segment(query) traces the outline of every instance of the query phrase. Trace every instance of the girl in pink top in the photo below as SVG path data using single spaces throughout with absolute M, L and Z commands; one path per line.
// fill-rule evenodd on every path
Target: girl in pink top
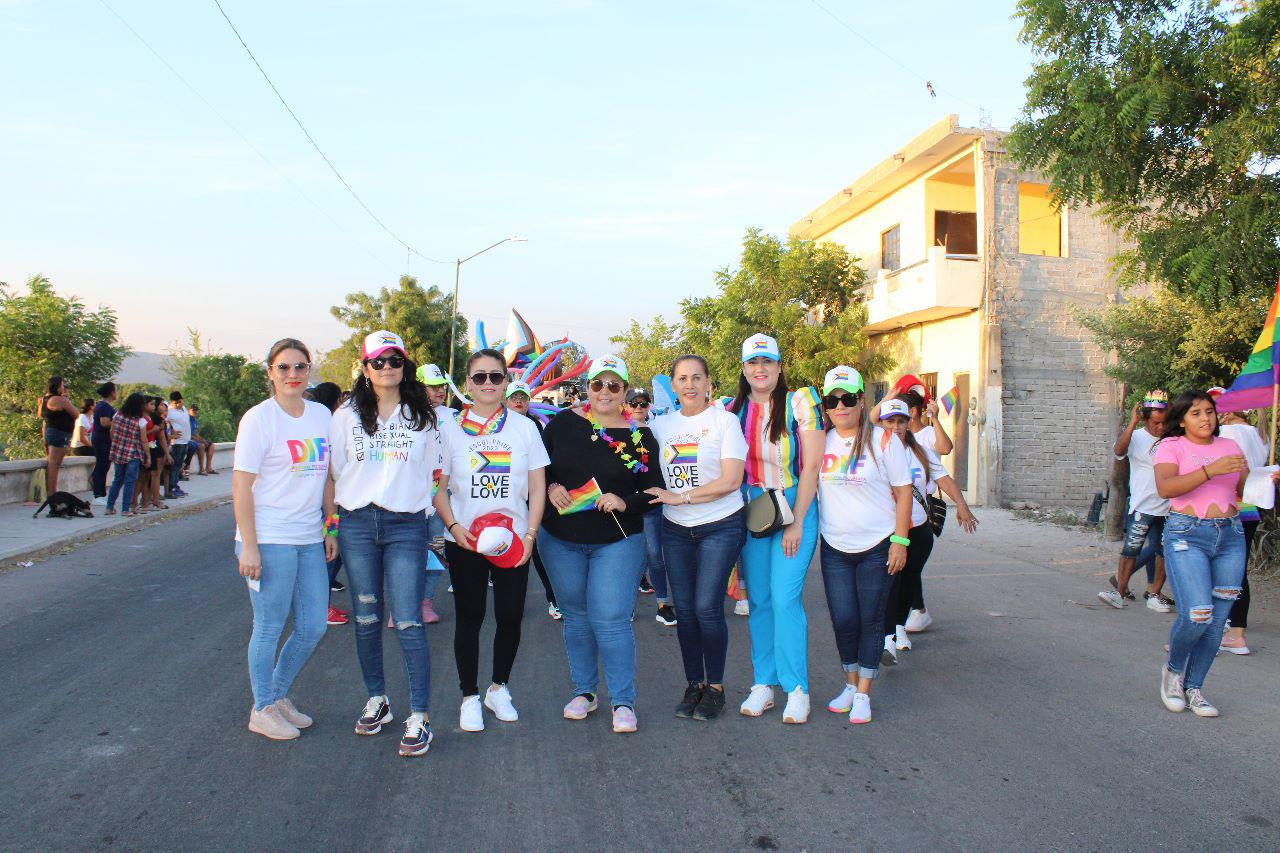
M 1183 393 L 1170 406 L 1164 438 L 1155 446 L 1154 473 L 1157 492 L 1172 503 L 1165 529 L 1163 545 L 1167 573 L 1176 598 L 1177 616 L 1171 628 L 1169 657 L 1161 677 L 1161 700 L 1168 710 L 1178 712 L 1190 707 L 1197 716 L 1216 717 L 1220 712 L 1203 697 L 1202 685 L 1218 649 L 1229 611 L 1240 594 L 1246 559 L 1244 531 L 1237 511 L 1248 465 L 1237 443 L 1219 436 L 1216 407 L 1210 395 L 1197 391 Z

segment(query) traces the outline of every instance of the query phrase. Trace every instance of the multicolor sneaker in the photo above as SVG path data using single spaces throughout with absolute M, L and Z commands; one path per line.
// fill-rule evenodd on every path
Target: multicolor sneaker
M 389 702 L 386 696 L 377 696 L 369 699 L 363 709 L 355 727 L 355 733 L 364 736 L 370 736 L 378 734 L 381 730 L 383 725 L 393 721 L 393 717 L 389 706 Z
M 854 697 L 857 693 L 856 686 L 851 684 L 846 684 L 844 688 L 840 694 L 829 702 L 827 709 L 831 712 L 841 714 L 848 714 L 852 709 Z
M 851 709 L 849 715 L 849 721 L 853 724 L 865 724 L 870 722 L 872 718 L 870 699 L 869 695 L 864 693 L 859 692 L 854 695 Z
M 597 710 L 598 704 L 596 697 L 592 694 L 580 694 L 572 698 L 563 710 L 564 719 L 581 720 L 586 718 L 588 714 Z
M 411 757 L 423 755 L 428 751 L 434 735 L 423 713 L 415 712 L 410 714 L 406 720 L 404 733 L 398 745 L 398 754 L 403 757 Z
M 616 733 L 633 733 L 637 731 L 638 724 L 636 715 L 634 711 L 631 707 L 625 705 L 621 705 L 613 708 L 613 731 Z

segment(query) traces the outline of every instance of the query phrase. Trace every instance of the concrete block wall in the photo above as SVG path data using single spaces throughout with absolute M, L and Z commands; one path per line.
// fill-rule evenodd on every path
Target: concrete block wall
M 43 483 L 45 459 L 33 460 L 0 461 L 0 505 L 26 502 L 29 498 L 34 477 Z M 59 490 L 75 493 L 92 492 L 91 476 L 95 461 L 93 457 L 66 456 L 59 472 Z M 216 443 L 213 460 L 215 466 L 230 469 L 234 453 L 234 442 Z
M 1073 307 L 1103 307 L 1116 291 L 1110 260 L 1120 247 L 1115 232 L 1084 209 L 1066 211 L 1068 258 L 1021 255 L 1018 251 L 1018 184 L 1023 181 L 1045 182 L 1040 176 L 1018 170 L 998 159 L 995 168 L 995 252 L 988 306 L 1001 326 L 1003 435 L 1001 453 L 1000 500 L 1003 505 L 1026 502 L 1084 513 L 1109 476 L 1119 397 L 1117 385 L 1102 372 L 1109 355 L 1096 347 L 1072 314 Z

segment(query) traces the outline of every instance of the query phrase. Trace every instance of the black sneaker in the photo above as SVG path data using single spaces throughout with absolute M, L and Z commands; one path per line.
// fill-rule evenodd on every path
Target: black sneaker
M 691 718 L 702 699 L 707 686 L 700 684 L 690 684 L 686 689 L 682 699 L 675 709 L 675 716 L 682 718 Z
M 672 606 L 668 604 L 661 604 L 658 608 L 655 618 L 657 622 L 665 626 L 675 626 L 677 622 L 676 614 Z
M 421 714 L 414 713 L 409 716 L 406 721 L 405 731 L 398 745 L 398 754 L 403 757 L 410 757 L 422 755 L 428 751 L 433 738 L 433 734 L 430 725 Z
M 330 589 L 331 592 L 343 592 L 346 588 L 342 582 L 335 579 L 335 580 L 331 582 Z
M 723 690 L 708 685 L 705 689 L 699 702 L 692 714 L 692 719 L 703 721 L 709 721 L 718 717 L 723 710 L 725 703 L 725 695 Z
M 638 588 L 639 592 L 643 594 L 654 594 L 654 589 L 648 578 L 647 573 L 643 573 Z
M 389 723 L 393 720 L 388 701 L 385 696 L 369 698 L 363 709 L 355 727 L 356 735 L 377 735 L 381 730 L 383 725 Z

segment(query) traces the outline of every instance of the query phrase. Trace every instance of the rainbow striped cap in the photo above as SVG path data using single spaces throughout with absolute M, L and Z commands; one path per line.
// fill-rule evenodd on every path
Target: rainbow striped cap
M 1143 402 L 1143 408 L 1154 409 L 1165 409 L 1169 406 L 1168 396 L 1165 391 L 1159 389 L 1155 389 L 1148 392 L 1145 396 Z

